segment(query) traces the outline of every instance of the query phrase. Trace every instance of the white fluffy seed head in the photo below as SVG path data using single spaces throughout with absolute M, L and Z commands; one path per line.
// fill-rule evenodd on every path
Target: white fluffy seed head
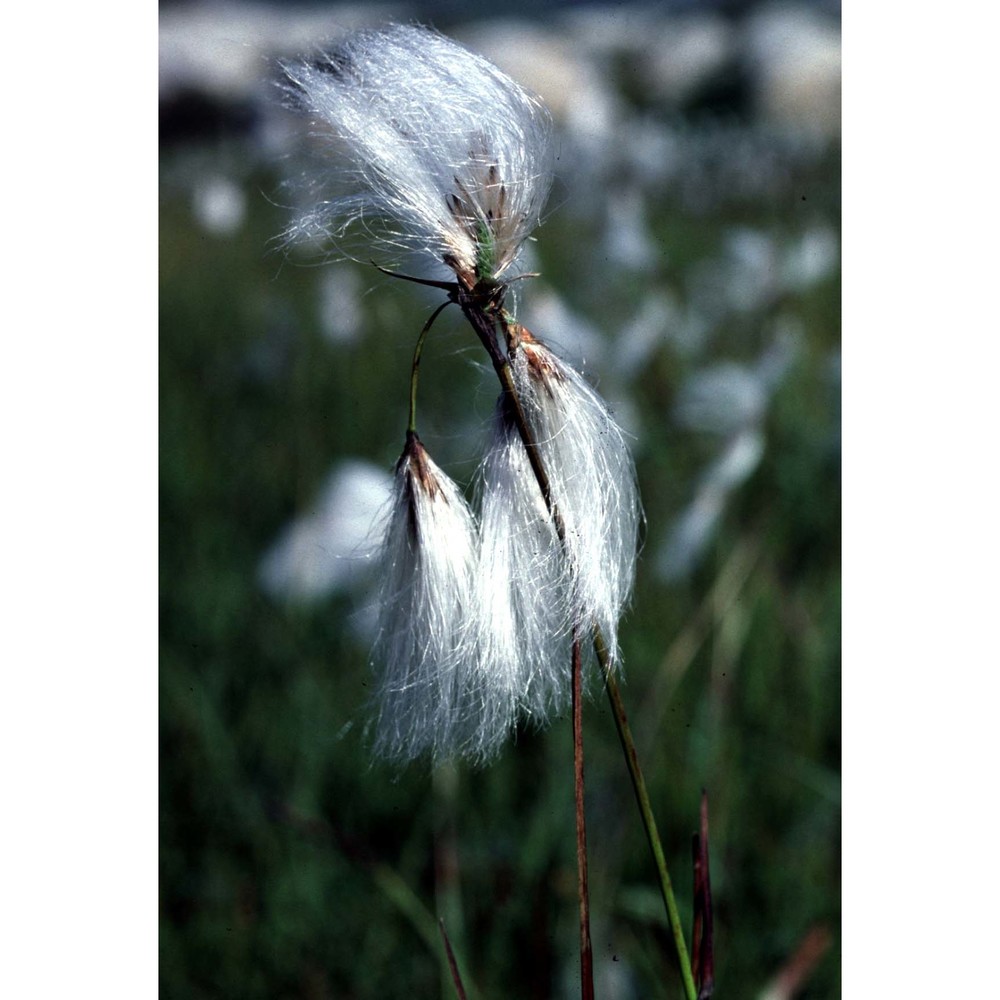
M 474 517 L 459 489 L 429 457 L 416 435 L 410 433 L 395 473 L 393 494 L 381 557 L 382 580 L 379 598 L 379 630 L 373 655 L 379 673 L 375 752 L 397 762 L 406 762 L 428 751 L 437 759 L 467 753 L 465 746 L 479 719 L 469 717 L 475 706 L 468 703 L 463 671 L 474 639 L 468 632 L 477 543 Z
M 583 636 L 588 636 L 593 622 L 599 624 L 614 664 L 618 661 L 617 623 L 632 591 L 641 512 L 633 462 L 626 440 L 604 402 L 582 376 L 521 327 L 520 338 L 511 351 L 512 377 L 548 476 L 552 501 L 558 508 L 564 524 L 565 549 L 573 584 L 572 614 Z
M 285 65 L 286 87 L 294 106 L 311 115 L 317 136 L 336 139 L 342 146 L 337 162 L 319 181 L 328 189 L 287 234 L 342 238 L 352 223 L 358 223 L 390 250 L 416 250 L 446 263 L 470 286 L 482 278 L 496 279 L 510 270 L 522 245 L 538 222 L 551 181 L 550 117 L 542 105 L 489 62 L 430 29 L 397 25 L 352 34 L 334 51 L 315 61 Z
M 498 404 L 494 435 L 480 473 L 481 541 L 474 606 L 478 615 L 478 681 L 498 709 L 489 716 L 498 723 L 480 745 L 487 757 L 520 719 L 539 725 L 568 708 L 571 696 L 571 638 L 575 626 L 586 650 L 594 623 L 599 624 L 615 667 L 620 661 L 617 638 L 619 618 L 632 590 L 640 512 L 633 463 L 623 435 L 600 397 L 578 373 L 521 327 L 510 357 L 515 385 L 549 480 L 550 496 L 564 527 L 562 541 L 534 474 L 526 450 L 504 399 Z
M 520 718 L 540 724 L 569 705 L 571 684 L 570 639 L 575 627 L 585 645 L 596 621 L 616 663 L 618 619 L 631 590 L 640 513 L 631 459 L 623 437 L 600 398 L 577 373 L 524 330 L 509 351 L 514 381 L 542 459 L 565 532 L 561 540 L 506 404 L 498 409 L 494 439 L 481 471 L 481 531 L 459 490 L 429 458 L 413 433 L 398 464 L 384 547 L 376 662 L 381 668 L 375 750 L 392 760 L 407 761 L 427 752 L 437 759 L 461 755 L 481 762 L 496 754 Z M 285 65 L 285 88 L 295 106 L 311 115 L 316 135 L 337 145 L 335 165 L 307 179 L 313 204 L 285 236 L 332 239 L 340 248 L 353 223 L 388 251 L 417 251 L 448 267 L 469 291 L 509 279 L 523 243 L 538 222 L 551 180 L 550 118 L 541 105 L 489 63 L 429 29 L 395 26 L 351 35 L 333 52 L 317 61 Z
M 505 398 L 497 407 L 493 436 L 479 476 L 480 529 L 457 487 L 430 459 L 413 434 L 397 467 L 393 505 L 384 548 L 379 637 L 374 655 L 382 668 L 376 750 L 387 758 L 406 762 L 428 751 L 436 759 L 460 756 L 482 763 L 495 756 L 520 721 L 540 726 L 569 706 L 571 687 L 571 635 L 575 626 L 586 649 L 593 623 L 599 624 L 615 666 L 619 662 L 618 621 L 632 589 L 640 512 L 634 469 L 625 439 L 602 400 L 578 373 L 522 328 L 520 340 L 511 350 L 512 376 L 548 476 L 551 496 L 564 526 L 563 542 L 545 502 Z

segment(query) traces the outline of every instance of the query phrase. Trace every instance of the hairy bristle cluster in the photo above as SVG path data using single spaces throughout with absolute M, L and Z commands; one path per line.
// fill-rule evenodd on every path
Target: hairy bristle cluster
M 341 238 L 354 221 L 390 250 L 417 250 L 449 265 L 467 286 L 482 278 L 497 279 L 511 268 L 522 245 L 538 221 L 551 181 L 550 119 L 542 105 L 489 62 L 435 32 L 421 27 L 397 25 L 350 35 L 338 49 L 314 61 L 285 65 L 285 86 L 296 107 L 313 116 L 315 134 L 341 143 L 337 169 L 325 171 L 326 191 L 312 191 L 313 206 L 286 234 Z
M 375 743 L 378 752 L 390 759 L 406 761 L 429 750 L 435 757 L 452 755 L 463 743 L 462 722 L 469 715 L 456 710 L 462 701 L 462 672 L 467 656 L 470 599 L 478 539 L 474 518 L 460 491 L 429 457 L 416 435 L 410 435 L 397 466 L 382 555 L 382 579 L 379 597 L 379 627 L 374 654 L 382 670 L 378 693 L 379 710 Z
M 520 342 L 512 351 L 511 363 L 514 383 L 548 477 L 551 498 L 560 513 L 564 530 L 564 545 L 573 582 L 572 615 L 583 636 L 588 637 L 594 622 L 600 627 L 614 662 L 617 658 L 617 622 L 632 590 L 640 510 L 633 463 L 627 443 L 603 400 L 573 368 L 566 364 L 544 345 L 522 330 Z

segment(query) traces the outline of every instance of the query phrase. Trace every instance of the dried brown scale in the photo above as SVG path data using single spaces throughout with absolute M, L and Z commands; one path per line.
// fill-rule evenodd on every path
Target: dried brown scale
M 457 175 L 452 178 L 459 195 L 450 192 L 446 197 L 446 203 L 453 217 L 462 224 L 470 235 L 475 237 L 477 217 L 471 206 L 477 201 L 469 191 L 467 187 Z M 496 166 L 491 166 L 482 187 L 484 196 L 483 201 L 492 202 L 485 207 L 485 218 L 491 222 L 499 222 L 503 220 L 506 200 L 506 186 L 502 183 L 498 183 Z M 495 236 L 497 235 L 495 228 L 491 226 Z
M 447 501 L 444 497 L 437 479 L 428 467 L 427 453 L 418 436 L 413 432 L 407 432 L 407 444 L 400 462 L 410 460 L 411 481 L 415 479 L 420 485 L 426 496 L 433 500 L 440 496 Z
M 529 367 L 539 380 L 543 382 L 548 379 L 561 382 L 566 380 L 565 376 L 553 362 L 552 355 L 539 349 L 541 345 L 533 338 L 529 341 L 522 337 L 523 351 Z
M 459 192 L 461 198 L 453 194 L 450 196 L 456 205 L 461 206 L 461 214 L 455 216 L 461 221 L 465 222 L 467 229 L 472 217 L 472 210 L 467 206 L 473 205 L 474 200 L 465 186 L 458 176 L 453 177 L 455 185 Z
M 408 519 L 411 537 L 419 543 L 419 525 L 416 514 L 417 498 L 415 492 L 418 487 L 426 497 L 432 501 L 439 499 L 447 503 L 447 499 L 436 476 L 432 473 L 428 465 L 426 450 L 414 432 L 408 432 L 406 444 L 402 456 L 397 464 L 397 468 L 408 462 L 407 475 L 406 479 Z
M 474 274 L 461 268 L 456 257 L 449 253 L 442 255 L 442 262 L 448 267 L 455 272 L 456 276 L 461 284 L 467 290 L 471 291 L 475 284 L 476 279 Z
M 532 378 L 551 400 L 555 398 L 554 384 L 565 382 L 566 376 L 555 364 L 551 353 L 543 349 L 541 344 L 525 327 L 515 323 L 508 323 L 506 328 L 508 352 L 512 361 L 519 349 L 525 358 Z

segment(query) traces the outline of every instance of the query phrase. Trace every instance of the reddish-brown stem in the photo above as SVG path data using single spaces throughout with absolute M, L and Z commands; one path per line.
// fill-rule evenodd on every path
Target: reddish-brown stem
M 692 970 L 698 992 L 698 1000 L 710 1000 L 714 991 L 714 966 L 713 913 L 709 861 L 708 820 L 708 804 L 707 793 L 703 789 L 701 801 L 699 831 L 693 838 L 694 890 L 694 919 L 692 939 Z
M 459 1000 L 467 1000 L 467 995 L 458 968 L 457 963 L 444 923 L 443 919 L 439 919 L 439 927 L 444 943 L 448 963 L 452 978 Z
M 582 718 L 582 679 L 581 648 L 578 630 L 574 628 L 572 647 L 572 708 L 574 759 L 576 832 L 580 934 L 581 1000 L 594 1000 L 593 961 L 589 916 L 589 894 L 586 837 L 584 764 Z

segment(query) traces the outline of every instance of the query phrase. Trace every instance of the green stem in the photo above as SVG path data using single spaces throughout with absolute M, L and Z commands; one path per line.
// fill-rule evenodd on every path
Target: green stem
M 420 362 L 423 346 L 427 334 L 434 321 L 447 305 L 451 304 L 451 300 L 447 300 L 434 310 L 421 330 L 416 343 L 411 369 L 409 408 L 409 418 L 407 430 L 411 433 L 416 433 L 416 402 L 418 378 Z
M 377 864 L 371 869 L 375 883 L 382 892 L 409 921 L 412 927 L 425 943 L 432 954 L 438 955 L 439 951 L 438 937 L 434 918 L 419 898 L 401 876 L 386 864 Z
M 619 689 L 611 667 L 609 654 L 602 634 L 596 623 L 593 629 L 593 639 L 595 651 L 606 681 L 606 688 L 644 827 L 659 877 L 660 887 L 677 953 L 687 1000 L 697 1000 L 697 994 L 680 918 L 655 820 Z

